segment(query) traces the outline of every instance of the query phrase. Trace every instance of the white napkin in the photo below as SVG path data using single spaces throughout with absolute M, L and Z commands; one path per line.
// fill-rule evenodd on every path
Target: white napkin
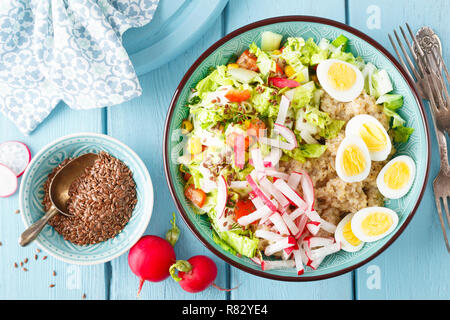
M 140 95 L 142 90 L 126 51 L 122 45 L 122 34 L 129 28 L 143 26 L 151 20 L 157 7 L 159 0 L 0 0 L 0 109 L 24 134 L 28 134 L 47 117 L 61 99 L 72 109 L 86 109 L 116 105 Z

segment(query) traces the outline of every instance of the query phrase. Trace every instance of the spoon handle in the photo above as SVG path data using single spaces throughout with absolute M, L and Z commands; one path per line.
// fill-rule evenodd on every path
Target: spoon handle
M 48 212 L 37 221 L 34 223 L 23 232 L 19 238 L 19 244 L 22 246 L 26 246 L 30 243 L 37 237 L 44 227 L 52 217 L 59 213 L 59 212 L 53 205 Z

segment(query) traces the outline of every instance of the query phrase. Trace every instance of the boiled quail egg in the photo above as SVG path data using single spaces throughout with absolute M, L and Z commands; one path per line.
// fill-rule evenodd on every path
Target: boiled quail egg
M 364 180 L 369 175 L 371 166 L 371 161 L 369 151 L 363 140 L 358 136 L 349 135 L 345 137 L 342 141 L 337 150 L 335 166 L 338 175 L 344 182 L 356 182 Z
M 348 252 L 355 252 L 360 250 L 364 246 L 364 242 L 357 238 L 352 231 L 351 226 L 351 220 L 355 213 L 350 213 L 345 216 L 338 224 L 336 228 L 334 236 L 336 241 L 337 242 L 341 243 L 341 249 Z
M 376 241 L 390 234 L 396 227 L 398 223 L 398 215 L 391 209 L 383 207 L 367 207 L 355 213 L 351 220 L 351 230 L 358 239 L 365 242 L 371 242 Z
M 338 59 L 328 59 L 319 63 L 316 72 L 318 80 L 323 89 L 333 98 L 341 102 L 347 102 L 352 101 L 360 95 L 364 86 L 364 79 L 362 73 L 356 66 Z
M 378 120 L 372 116 L 365 114 L 362 115 L 358 115 L 349 120 L 346 127 L 345 134 L 348 135 L 356 135 L 361 137 L 367 146 L 372 161 L 381 161 L 386 160 L 392 149 L 392 144 L 389 136 L 386 130 Z
M 390 160 L 382 169 L 378 175 L 376 181 L 378 189 L 383 196 L 390 199 L 397 199 L 402 197 L 407 194 L 411 187 L 415 177 L 416 168 L 414 160 L 408 156 L 402 155 Z

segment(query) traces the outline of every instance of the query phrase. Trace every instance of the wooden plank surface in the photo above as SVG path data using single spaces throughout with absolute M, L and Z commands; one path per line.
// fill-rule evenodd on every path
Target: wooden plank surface
M 24 225 L 19 214 L 14 214 L 18 208 L 18 191 L 14 196 L 7 198 L 0 198 L 0 240 L 2 244 L 0 248 L 0 299 L 81 299 L 84 293 L 87 299 L 104 299 L 106 295 L 104 268 L 103 264 L 95 266 L 78 266 L 65 263 L 49 256 L 44 260 L 45 252 L 36 253 L 37 246 L 33 243 L 24 249 L 18 245 L 18 237 L 24 230 Z M 19 140 L 27 144 L 30 148 L 33 155 L 50 142 L 64 135 L 79 132 L 96 132 L 101 133 L 103 125 L 101 109 L 85 111 L 75 111 L 70 109 L 64 104 L 60 104 L 31 136 L 25 137 L 6 117 L 0 116 L 0 141 Z M 23 270 L 19 264 L 28 257 L 28 263 L 24 264 L 28 271 Z M 14 268 L 14 263 L 18 263 L 20 268 Z M 33 257 L 38 253 L 38 261 Z M 54 288 L 49 288 L 50 284 L 54 284 Z M 57 276 L 53 276 L 54 270 Z
M 275 281 L 261 278 L 245 273 L 236 268 L 231 267 L 231 278 L 230 282 L 232 287 L 239 285 L 239 289 L 231 292 L 231 299 L 277 299 L 281 300 L 288 299 L 352 299 L 352 274 L 348 273 L 339 277 L 325 281 L 304 283 L 291 283 Z M 345 8 L 344 1 L 338 1 L 334 0 L 326 1 L 299 1 L 279 0 L 275 1 L 269 0 L 249 0 L 245 1 L 235 0 L 231 0 L 228 5 L 225 11 L 226 25 L 226 34 L 242 26 L 252 22 L 271 17 L 285 15 L 315 15 L 333 19 L 343 22 L 345 21 Z
M 450 8 L 450 2 L 446 0 L 433 1 L 432 5 L 425 1 L 351 0 L 304 0 L 300 1 L 284 0 L 231 0 L 221 17 L 199 42 L 192 44 L 192 48 L 164 66 L 140 77 L 143 95 L 133 101 L 105 109 L 86 111 L 74 111 L 61 104 L 43 124 L 30 137 L 25 137 L 4 117 L 0 116 L 0 141 L 13 139 L 23 141 L 29 145 L 33 154 L 53 140 L 66 134 L 86 131 L 106 133 L 124 142 L 136 151 L 147 165 L 153 181 L 155 193 L 155 205 L 150 225 L 146 233 L 162 236 L 168 228 L 171 214 L 175 209 L 166 184 L 162 159 L 162 140 L 165 116 L 172 96 L 176 87 L 187 69 L 204 50 L 224 35 L 246 24 L 269 17 L 298 14 L 315 15 L 333 19 L 350 24 L 373 37 L 392 52 L 386 33 L 406 21 L 415 29 L 426 24 L 435 29 L 444 44 L 444 55 L 449 58 L 450 28 L 447 15 Z M 218 286 L 239 286 L 238 290 L 226 293 L 211 288 L 202 293 L 194 295 L 183 292 L 170 278 L 160 283 L 146 283 L 140 299 L 400 299 L 450 299 L 450 275 L 448 271 L 449 256 L 446 252 L 433 201 L 431 183 L 439 168 L 434 132 L 431 130 L 432 151 L 433 157 L 427 191 L 416 215 L 401 237 L 384 253 L 356 271 L 329 280 L 304 283 L 290 283 L 267 280 L 247 274 L 214 257 L 219 268 Z M 17 238 L 23 230 L 23 224 L 19 214 L 14 213 L 18 208 L 18 194 L 0 202 L 0 299 L 80 299 L 84 293 L 88 299 L 135 299 L 138 281 L 128 267 L 126 254 L 105 265 L 83 267 L 66 264 L 50 257 L 44 261 L 42 252 L 38 254 L 38 260 L 34 260 L 36 244 L 22 249 L 17 243 Z M 178 259 L 186 259 L 193 255 L 202 254 L 213 256 L 190 232 L 177 213 L 178 221 L 182 234 L 176 249 Z M 27 257 L 29 261 L 26 265 L 28 272 L 14 268 L 14 262 L 21 263 Z M 55 288 L 49 288 L 49 284 L 55 284 Z
M 422 202 L 410 224 L 394 244 L 378 257 L 359 269 L 356 275 L 356 299 L 450 299 L 450 275 L 448 268 L 450 257 L 446 250 L 439 221 L 435 207 L 431 183 L 439 170 L 439 154 L 434 131 L 431 126 L 432 160 L 429 180 Z M 351 26 L 355 27 L 371 36 L 395 55 L 387 36 L 395 28 L 399 31 L 399 26 L 408 22 L 414 32 L 424 25 L 432 27 L 439 36 L 444 46 L 443 51 L 448 64 L 450 55 L 450 26 L 448 22 L 448 13 L 450 9 L 450 1 L 442 0 L 430 2 L 424 1 L 397 1 L 383 0 L 379 1 L 365 0 L 349 0 L 349 22 Z M 431 116 L 428 110 L 428 118 L 431 122 Z

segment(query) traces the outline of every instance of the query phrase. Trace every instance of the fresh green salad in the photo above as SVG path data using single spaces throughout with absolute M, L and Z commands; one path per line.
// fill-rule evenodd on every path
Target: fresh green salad
M 230 253 L 251 258 L 265 270 L 275 268 L 296 267 L 298 274 L 303 273 L 303 266 L 317 267 L 325 256 L 342 249 L 342 243 L 316 236 L 321 229 L 333 235 L 337 227 L 322 219 L 314 207 L 314 186 L 307 172 L 286 172 L 278 168 L 280 163 L 291 161 L 303 163 L 309 159 L 321 157 L 327 150 L 326 141 L 336 138 L 344 130 L 347 121 L 335 118 L 320 108 L 323 95 L 329 95 L 334 103 L 348 103 L 365 94 L 375 99 L 390 119 L 389 136 L 385 136 L 373 117 L 361 124 L 365 129 L 365 136 L 361 135 L 370 153 L 385 159 L 390 150 L 390 142 L 406 142 L 413 131 L 396 111 L 403 105 L 403 97 L 394 93 L 388 73 L 349 51 L 349 40 L 343 35 L 331 40 L 325 38 L 316 43 L 313 38 L 287 37 L 268 31 L 262 33 L 260 47 L 254 42 L 235 59 L 216 67 L 193 88 L 187 104 L 190 110 L 189 115 L 182 123 L 182 130 L 186 136 L 185 152 L 179 158 L 180 170 L 185 180 L 185 195 L 198 214 L 206 214 L 211 222 L 214 241 Z M 342 160 L 344 170 L 337 174 L 345 181 L 356 181 L 365 164 L 358 150 L 352 149 L 350 155 Z M 281 258 L 266 260 L 264 256 L 275 256 Z M 316 247 L 308 246 L 315 237 Z

